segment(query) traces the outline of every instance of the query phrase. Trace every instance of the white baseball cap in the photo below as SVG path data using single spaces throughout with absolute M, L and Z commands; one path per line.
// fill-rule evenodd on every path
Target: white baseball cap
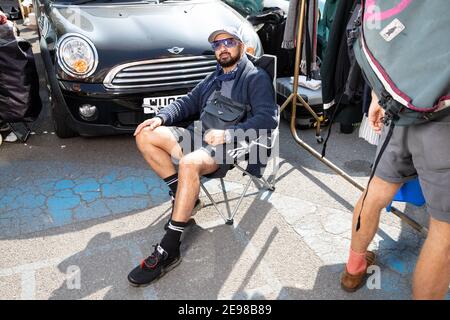
M 208 38 L 208 42 L 212 43 L 219 34 L 228 34 L 233 38 L 241 42 L 243 42 L 239 34 L 238 30 L 234 27 L 224 27 L 224 28 L 217 30 L 211 33 Z

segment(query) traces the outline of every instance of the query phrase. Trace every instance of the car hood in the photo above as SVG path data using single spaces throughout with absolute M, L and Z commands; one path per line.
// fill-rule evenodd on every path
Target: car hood
M 208 35 L 213 31 L 227 25 L 238 26 L 247 23 L 243 17 L 220 1 L 187 1 L 167 2 L 159 4 L 143 3 L 144 4 L 89 5 L 77 6 L 53 5 L 51 13 L 60 23 L 56 33 L 60 36 L 69 33 L 76 33 L 81 34 L 91 40 L 98 52 L 99 66 L 103 68 L 133 61 L 160 58 L 165 58 L 173 56 L 213 54 L 207 41 Z M 184 48 L 180 54 L 175 55 L 167 50 L 174 47 Z

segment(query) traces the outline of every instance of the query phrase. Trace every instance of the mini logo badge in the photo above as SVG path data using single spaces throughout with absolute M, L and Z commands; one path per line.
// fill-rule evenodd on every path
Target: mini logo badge
M 170 53 L 175 54 L 180 54 L 184 49 L 185 48 L 174 47 L 173 48 L 167 49 Z

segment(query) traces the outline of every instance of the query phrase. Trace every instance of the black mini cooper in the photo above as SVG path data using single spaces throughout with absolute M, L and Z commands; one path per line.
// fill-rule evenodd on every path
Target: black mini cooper
M 218 0 L 33 0 L 39 32 L 41 53 L 46 70 L 46 75 L 51 101 L 52 116 L 56 133 L 60 138 L 68 138 L 78 134 L 86 136 L 116 134 L 133 132 L 137 124 L 153 116 L 158 109 L 185 94 L 210 73 L 215 70 L 216 60 L 206 37 L 213 31 L 228 25 L 238 27 L 248 48 L 257 56 L 262 54 L 261 43 L 251 24 L 229 6 Z

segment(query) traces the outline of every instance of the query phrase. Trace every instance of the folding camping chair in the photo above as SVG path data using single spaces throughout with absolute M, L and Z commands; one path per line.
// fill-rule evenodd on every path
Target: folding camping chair
M 261 136 L 251 141 L 239 141 L 237 148 L 228 152 L 234 160 L 233 167 L 229 171 L 235 168 L 241 171 L 245 175 L 250 177 L 246 184 L 233 211 L 230 210 L 229 200 L 226 189 L 224 179 L 227 173 L 212 174 L 202 177 L 200 182 L 200 186 L 215 208 L 221 217 L 225 220 L 225 224 L 229 225 L 233 225 L 235 216 L 252 182 L 253 182 L 258 189 L 264 188 L 270 191 L 274 191 L 277 171 L 278 167 L 277 156 L 277 152 L 272 152 L 277 145 L 279 133 L 280 113 L 278 108 L 278 124 L 276 129 L 272 131 L 270 135 Z M 249 56 L 250 60 L 257 66 L 265 70 L 273 80 L 273 85 L 276 93 L 277 56 L 265 54 L 259 58 Z M 266 150 L 268 157 L 273 163 L 273 169 L 272 173 L 267 179 L 262 176 L 269 161 L 264 164 L 259 161 L 255 164 L 248 164 L 245 169 L 237 162 L 248 160 L 251 152 L 260 152 L 254 149 L 258 148 Z M 220 179 L 221 187 L 228 214 L 226 215 L 219 209 L 218 204 L 214 199 L 203 183 L 204 179 Z

